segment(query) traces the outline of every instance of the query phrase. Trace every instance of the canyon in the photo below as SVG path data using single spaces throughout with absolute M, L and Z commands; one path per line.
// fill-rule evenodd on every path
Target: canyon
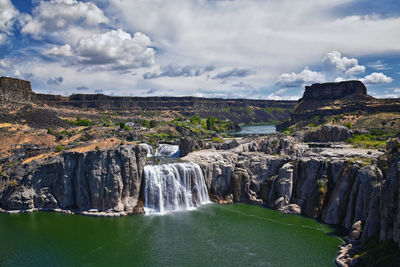
M 182 210 L 191 210 L 213 201 L 222 204 L 245 203 L 279 211 L 284 214 L 305 216 L 326 224 L 345 229 L 348 233 L 336 262 L 340 267 L 357 264 L 361 246 L 375 237 L 381 242 L 393 240 L 396 246 L 400 245 L 400 141 L 398 133 L 391 130 L 391 139 L 385 140 L 386 147 L 356 148 L 344 142 L 354 137 L 367 134 L 367 130 L 332 124 L 325 124 L 314 127 L 308 126 L 301 130 L 294 129 L 290 134 L 274 133 L 261 137 L 257 135 L 239 138 L 223 138 L 215 132 L 210 138 L 199 138 L 190 131 L 167 144 L 147 144 L 139 140 L 127 142 L 120 140 L 110 134 L 108 146 L 101 147 L 95 143 L 73 149 L 14 159 L 10 155 L 1 170 L 0 181 L 0 212 L 13 213 L 40 211 L 53 211 L 62 213 L 112 217 L 134 214 L 165 214 Z M 174 111 L 178 114 L 210 114 L 215 111 L 221 116 L 240 110 L 237 121 L 252 113 L 248 121 L 257 121 L 256 110 L 277 111 L 286 119 L 293 103 L 289 101 L 236 100 L 208 99 L 189 97 L 179 98 L 157 97 L 153 98 L 115 97 L 100 95 L 75 95 L 68 97 L 34 94 L 28 82 L 1 77 L 0 103 L 5 115 L 1 117 L 6 121 L 12 116 L 30 113 L 33 120 L 40 116 L 42 128 L 44 122 L 61 127 L 69 127 L 67 121 L 57 113 L 59 107 L 81 112 L 151 112 Z M 306 88 L 304 95 L 290 114 L 290 119 L 277 127 L 282 128 L 307 120 L 311 116 L 328 116 L 361 110 L 371 112 L 398 111 L 398 100 L 379 100 L 368 96 L 364 85 L 357 81 L 335 83 L 315 84 Z M 92 128 L 79 127 L 79 135 Z M 260 113 L 261 121 L 272 119 Z M 128 127 L 129 132 L 139 131 Z M 17 107 L 17 112 L 9 111 Z
M 338 225 L 350 230 L 354 223 L 361 221 L 363 228 L 360 238 L 361 243 L 378 234 L 381 241 L 392 239 L 396 242 L 400 243 L 400 223 L 399 202 L 400 176 L 399 139 L 388 142 L 388 152 L 352 148 L 339 143 L 330 143 L 326 146 L 315 146 L 311 143 L 305 143 L 292 137 L 277 134 L 257 139 L 246 138 L 230 141 L 218 147 L 190 152 L 180 160 L 198 165 L 204 177 L 204 182 L 211 199 L 223 203 L 240 202 L 264 206 L 290 214 L 299 214 L 320 220 L 327 224 Z M 100 151 L 92 151 L 84 153 L 66 152 L 57 157 L 38 162 L 34 160 L 29 163 L 17 166 L 6 180 L 2 179 L 1 206 L 3 212 L 46 210 L 101 216 L 117 216 L 143 212 L 143 203 L 147 204 L 143 193 L 146 187 L 144 171 L 146 167 L 147 147 L 143 145 L 123 145 L 116 148 Z M 198 175 L 187 174 L 181 176 L 192 181 L 187 183 L 185 189 L 194 192 L 199 190 Z M 194 197 L 189 206 L 199 206 L 203 200 L 196 202 Z M 179 192 L 175 204 L 180 205 L 178 199 L 185 196 Z M 156 168 L 172 168 L 170 163 Z M 178 165 L 188 163 L 171 163 Z M 171 188 L 169 193 L 176 192 Z

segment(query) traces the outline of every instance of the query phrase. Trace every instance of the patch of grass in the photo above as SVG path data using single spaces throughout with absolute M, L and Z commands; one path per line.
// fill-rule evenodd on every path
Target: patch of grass
M 220 137 L 212 137 L 211 141 L 212 140 L 214 142 L 218 143 L 222 143 L 225 141 Z
M 19 184 L 17 180 L 11 180 L 8 185 L 8 186 L 13 187 L 18 187 Z
M 356 134 L 352 137 L 346 140 L 346 142 L 353 145 L 357 147 L 370 148 L 378 149 L 387 147 L 386 146 L 386 144 L 389 139 L 393 134 L 394 133 L 387 133 L 381 130 L 377 129 L 376 130 L 372 130 L 368 133 L 360 134 Z
M 56 152 L 62 152 L 64 149 L 65 148 L 61 145 L 57 145 L 55 148 Z
M 67 119 L 63 120 L 70 124 L 76 126 L 92 126 L 94 123 L 91 121 L 87 119 L 83 119 L 79 117 L 76 117 L 76 120 L 72 121 L 71 121 Z
M 370 165 L 373 159 L 371 158 L 365 158 L 355 157 L 351 159 L 351 162 L 357 162 L 355 161 L 361 162 L 361 167 L 365 167 Z
M 55 136 L 59 135 L 58 134 L 57 131 L 53 130 L 55 129 L 49 128 L 48 127 L 47 134 L 49 134 Z

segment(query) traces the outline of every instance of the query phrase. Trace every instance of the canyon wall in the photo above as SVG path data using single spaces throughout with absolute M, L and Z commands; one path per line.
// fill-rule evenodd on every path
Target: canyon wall
M 191 152 L 181 159 L 200 165 L 208 191 L 211 198 L 222 203 L 239 202 L 260 205 L 279 210 L 285 213 L 298 214 L 318 219 L 327 224 L 338 225 L 350 229 L 355 222 L 361 221 L 363 226 L 361 240 L 364 241 L 377 233 L 382 241 L 392 239 L 400 244 L 400 159 L 399 155 L 400 139 L 394 139 L 388 143 L 387 153 L 371 150 L 350 148 L 342 145 L 335 145 L 331 148 L 312 148 L 293 137 L 281 135 L 271 135 L 266 138 L 234 140 L 227 144 L 221 144 L 215 148 Z M 139 211 L 140 203 L 143 198 L 143 170 L 146 162 L 147 150 L 145 146 L 122 145 L 108 150 L 99 150 L 81 153 L 75 152 L 66 152 L 54 157 L 43 160 L 20 164 L 6 175 L 2 175 L 0 182 L 0 207 L 4 210 L 27 210 L 34 209 L 92 211 L 120 215 Z
M 36 94 L 31 90 L 31 85 L 29 81 L 27 81 L 6 77 L 0 77 L 0 106 L 15 106 L 15 105 L 31 103 L 37 100 Z
M 223 203 L 231 201 L 262 205 L 279 210 L 285 213 L 298 214 L 317 219 L 327 224 L 338 225 L 350 229 L 355 222 L 361 221 L 363 226 L 361 241 L 365 241 L 375 234 L 379 234 L 381 241 L 392 239 L 400 244 L 400 159 L 399 154 L 400 140 L 390 141 L 388 145 L 389 153 L 382 155 L 370 155 L 371 152 L 352 149 L 338 149 L 314 151 L 315 153 L 304 151 L 304 147 L 294 145 L 291 140 L 280 141 L 274 140 L 242 144 L 232 149 L 221 151 L 204 150 L 193 152 L 183 158 L 200 165 L 203 170 L 210 195 L 215 199 Z
M 55 210 L 59 209 L 64 210 L 120 212 L 133 212 L 138 203 L 144 165 L 146 161 L 147 150 L 142 146 L 125 145 L 111 150 L 99 150 L 82 153 L 74 152 L 67 152 L 40 162 L 34 160 L 26 164 L 20 164 L 12 171 L 8 177 L 2 177 L 1 182 L 3 189 L 0 195 L 0 208 L 7 210 L 25 210 L 34 209 Z

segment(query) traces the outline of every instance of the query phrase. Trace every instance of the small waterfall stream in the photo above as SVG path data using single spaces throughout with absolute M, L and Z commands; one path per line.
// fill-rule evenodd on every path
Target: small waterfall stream
M 155 214 L 153 213 L 164 214 L 173 211 L 184 210 L 188 210 L 209 202 L 208 194 L 203 174 L 199 166 L 194 163 L 189 162 L 185 163 L 175 163 L 159 165 L 149 165 L 144 167 L 144 208 L 146 214 Z
M 147 150 L 147 157 L 151 157 L 155 156 L 160 157 L 179 157 L 180 155 L 179 145 L 163 144 L 159 144 L 159 145 L 156 149 L 155 154 L 151 145 L 144 143 L 142 143 L 138 145 L 140 145 L 145 146 Z

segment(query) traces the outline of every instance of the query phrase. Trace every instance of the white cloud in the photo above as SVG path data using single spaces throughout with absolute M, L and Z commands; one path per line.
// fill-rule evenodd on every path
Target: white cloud
M 19 13 L 18 11 L 13 5 L 10 0 L 0 0 L 0 31 L 2 31 L 8 33 L 13 25 L 15 21 L 15 19 Z
M 393 92 L 398 93 L 400 93 L 400 88 L 397 88 L 393 89 Z
M 261 1 L 257 0 L 239 1 L 226 0 L 210 1 L 206 0 L 176 1 L 148 0 L 144 1 L 63 0 L 33 0 L 32 17 L 25 15 L 25 22 L 20 22 L 24 33 L 42 40 L 43 47 L 25 47 L 25 51 L 18 49 L 18 53 L 29 55 L 30 51 L 38 51 L 49 57 L 59 57 L 49 62 L 40 57 L 25 57 L 16 67 L 22 73 L 34 72 L 36 82 L 32 84 L 41 90 L 52 88 L 45 83 L 49 78 L 58 77 L 61 72 L 65 80 L 58 86 L 64 93 L 82 86 L 102 90 L 107 94 L 113 88 L 115 95 L 140 95 L 155 89 L 157 95 L 186 95 L 201 94 L 205 96 L 245 97 L 252 87 L 251 97 L 267 97 L 271 92 L 263 88 L 273 88 L 274 84 L 301 87 L 306 83 L 330 81 L 365 76 L 365 66 L 360 65 L 356 58 L 366 55 L 398 52 L 400 16 L 385 17 L 377 15 L 365 16 L 348 16 L 336 11 L 338 6 L 342 9 L 355 0 L 335 0 L 329 1 L 313 0 L 303 1 L 283 0 L 279 1 L 269 0 Z M 226 83 L 211 78 L 243 66 L 253 71 L 252 75 L 231 75 Z M 328 51 L 340 51 L 345 57 L 336 53 L 331 60 L 325 61 L 332 66 L 332 72 L 325 71 L 321 66 L 303 70 L 304 66 L 316 66 Z M 165 79 L 143 79 L 145 72 L 155 76 L 176 77 Z M 139 40 L 134 32 L 141 32 L 150 42 Z M 201 73 L 204 66 L 215 66 L 215 70 Z M 231 86 L 244 81 L 249 87 Z M 134 76 L 126 71 L 136 67 Z M 163 66 L 176 66 L 164 71 Z M 270 97 L 286 97 L 281 93 Z M 109 69 L 122 71 L 107 73 Z M 287 90 L 292 94 L 298 94 L 293 90 Z M 86 81 L 78 84 L 74 80 Z M 137 89 L 130 93 L 131 87 Z M 293 69 L 300 72 L 292 73 Z
M 180 66 L 172 64 L 167 64 L 169 65 L 161 66 L 160 69 L 152 72 L 146 72 L 143 76 L 144 79 L 153 79 L 163 77 L 190 77 L 199 76 L 206 72 L 212 71 L 215 68 L 212 66 L 204 67 L 192 66 L 186 65 L 188 66 Z
M 287 0 L 277 1 L 166 1 L 153 0 L 143 1 L 129 1 L 111 0 L 108 13 L 118 16 L 127 28 L 135 31 L 140 30 L 151 36 L 156 45 L 167 51 L 170 57 L 183 56 L 192 62 L 184 62 L 201 65 L 207 64 L 236 66 L 243 65 L 249 66 L 264 65 L 272 66 L 282 71 L 314 62 L 328 51 L 338 50 L 348 54 L 357 55 L 379 51 L 398 50 L 396 43 L 400 43 L 400 36 L 397 35 L 400 18 L 384 18 L 368 16 L 352 16 L 344 17 L 339 14 L 335 14 L 335 8 L 352 1 L 321 1 L 317 0 L 303 1 L 291 1 Z
M 19 14 L 18 10 L 15 8 L 10 0 L 0 0 L 0 45 L 2 45 L 6 43 L 8 39 L 8 36 L 12 34 L 12 29 L 16 21 Z
M 389 67 L 387 63 L 386 63 L 382 60 L 376 60 L 378 61 L 368 63 L 367 66 L 371 68 L 373 68 L 377 70 L 387 70 L 392 68 L 390 67 Z
M 149 67 L 155 64 L 154 57 L 155 53 L 154 49 L 150 47 L 151 41 L 149 37 L 142 33 L 136 32 L 133 37 L 128 33 L 120 29 L 114 30 L 105 33 L 92 35 L 91 37 L 80 39 L 75 49 L 79 63 L 93 65 L 103 65 L 108 66 L 112 69 L 126 69 L 142 67 Z
M 359 80 L 363 82 L 363 83 L 371 85 L 378 85 L 383 84 L 390 83 L 394 80 L 392 78 L 385 75 L 386 74 L 380 73 L 375 72 L 371 74 L 364 77 Z
M 33 12 L 33 16 L 22 29 L 22 33 L 30 34 L 33 38 L 40 39 L 46 35 L 60 35 L 60 32 L 64 32 L 75 27 L 94 27 L 102 23 L 107 23 L 108 21 L 102 10 L 97 7 L 93 2 L 82 2 L 74 0 L 52 0 L 50 1 L 40 1 L 39 5 L 34 8 Z
M 358 60 L 355 58 L 349 58 L 342 56 L 340 52 L 337 51 L 333 51 L 326 54 L 322 60 L 322 65 L 327 76 L 333 76 L 342 75 L 346 77 L 351 77 L 357 74 L 365 72 L 365 66 L 358 64 Z
M 306 84 L 319 83 L 324 82 L 326 81 L 325 77 L 322 73 L 314 71 L 312 71 L 307 68 L 304 69 L 304 70 L 298 73 L 293 72 L 291 73 L 285 73 L 279 76 L 278 80 L 276 81 L 276 85 L 280 87 L 302 87 Z
M 47 83 L 49 85 L 60 85 L 63 81 L 64 80 L 62 76 L 57 76 L 59 77 L 55 77 L 48 80 Z
M 53 47 L 49 50 L 43 52 L 42 54 L 47 55 L 56 56 L 69 57 L 73 55 L 73 53 L 70 45 L 68 44 L 61 46 L 56 47 L 58 46 Z
M 8 38 L 8 36 L 6 34 L 0 33 L 0 45 L 4 44 L 4 42 L 5 44 Z
M 219 73 L 212 78 L 215 79 L 227 79 L 233 77 L 246 77 L 255 73 L 253 70 L 245 68 L 235 68 Z
M 104 69 L 111 70 L 126 70 L 134 68 L 149 67 L 155 65 L 155 52 L 151 45 L 151 41 L 149 37 L 143 33 L 137 32 L 132 36 L 121 29 L 118 29 L 98 34 L 94 34 L 89 37 L 79 39 L 76 45 L 72 47 L 69 43 L 62 46 L 54 46 L 50 49 L 46 50 L 42 54 L 50 56 L 62 57 L 72 65 L 87 68 L 93 66 Z

